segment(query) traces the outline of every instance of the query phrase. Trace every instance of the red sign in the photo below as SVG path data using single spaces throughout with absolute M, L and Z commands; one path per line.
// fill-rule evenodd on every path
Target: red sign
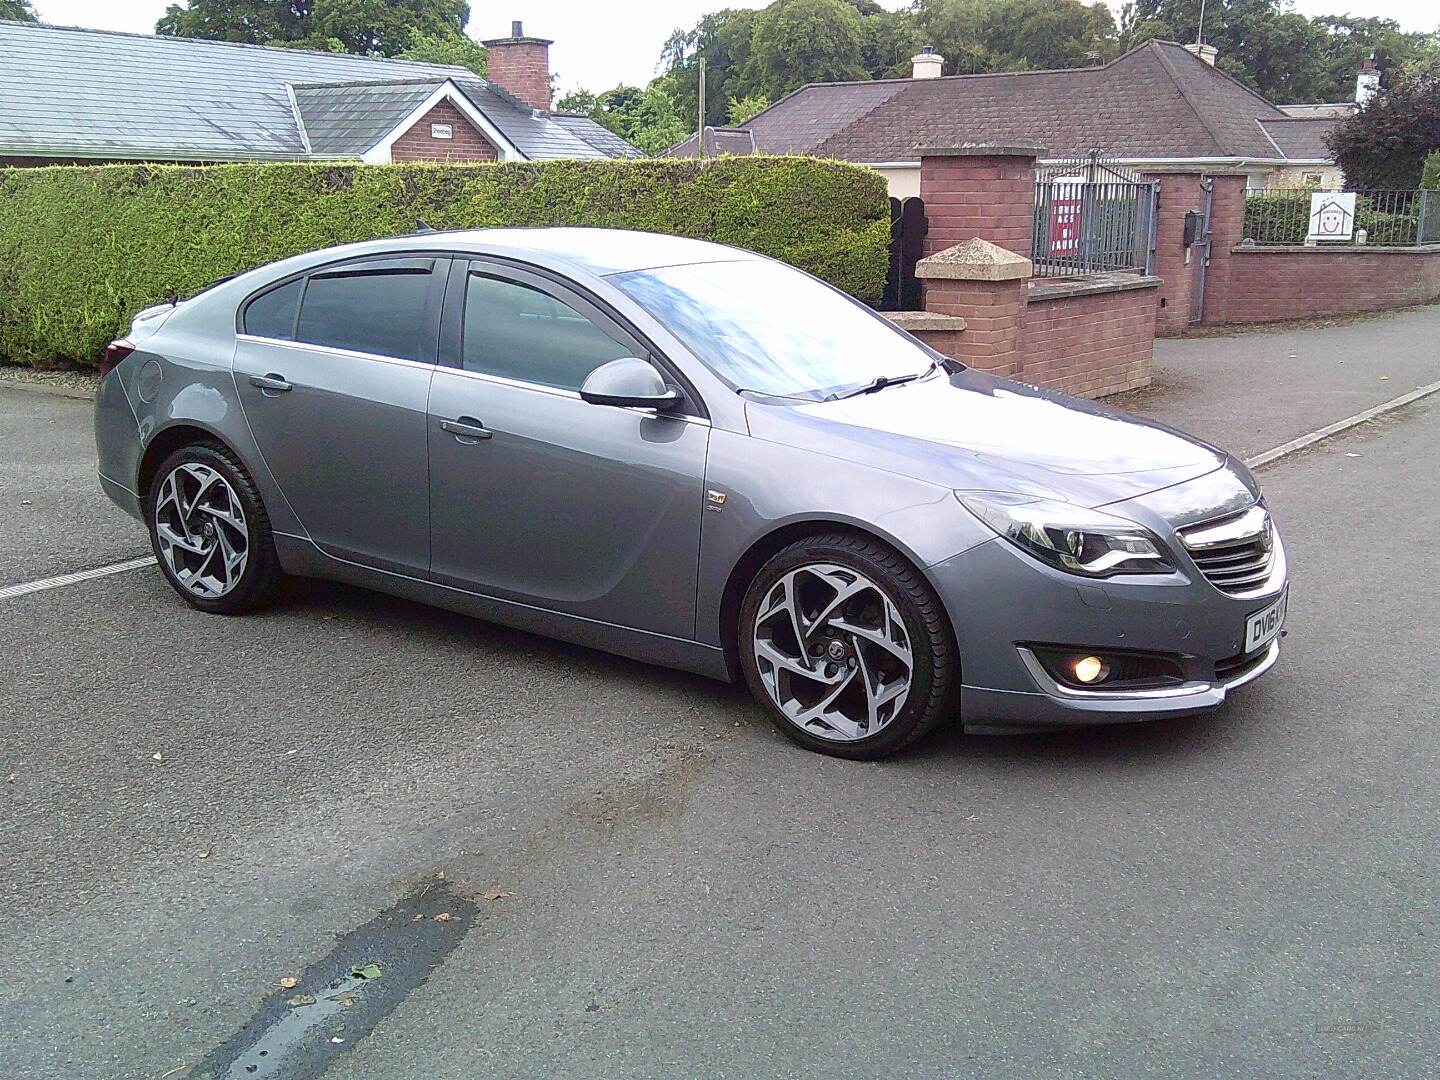
M 1080 233 L 1082 200 L 1078 198 L 1064 199 L 1051 197 L 1047 235 L 1049 243 L 1048 253 L 1053 256 L 1079 255 L 1080 249 Z

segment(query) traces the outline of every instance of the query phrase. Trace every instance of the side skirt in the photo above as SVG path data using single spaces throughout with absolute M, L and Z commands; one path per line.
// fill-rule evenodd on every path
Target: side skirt
M 335 580 L 464 614 L 497 624 L 666 667 L 692 672 L 722 681 L 734 681 L 722 648 L 562 613 L 515 601 L 505 600 L 350 562 L 327 554 L 306 538 L 276 533 L 274 537 L 279 559 L 287 574 Z

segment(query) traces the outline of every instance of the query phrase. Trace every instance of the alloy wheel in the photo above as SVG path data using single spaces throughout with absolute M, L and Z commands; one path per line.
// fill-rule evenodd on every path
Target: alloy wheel
M 882 588 L 859 571 L 838 564 L 816 563 L 789 570 L 769 588 L 758 609 L 753 628 L 754 655 L 762 684 L 772 701 L 795 726 L 819 738 L 850 743 L 877 734 L 902 711 L 914 676 L 910 641 L 897 607 Z
M 161 483 L 155 506 L 155 528 L 161 555 L 175 580 L 195 597 L 211 599 L 223 596 L 235 588 L 244 573 L 248 557 L 249 537 L 243 507 L 233 488 L 218 470 L 202 463 L 186 462 L 173 469 Z

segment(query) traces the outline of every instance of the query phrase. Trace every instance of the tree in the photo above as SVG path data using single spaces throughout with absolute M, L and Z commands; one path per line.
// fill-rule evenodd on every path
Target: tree
M 807 83 L 858 80 L 870 78 L 863 61 L 864 26 L 858 11 L 844 0 L 777 0 L 756 15 L 744 77 L 750 89 L 777 98 Z
M 253 44 L 280 44 L 304 38 L 314 0 L 190 0 L 186 3 L 171 3 L 156 25 L 156 34 Z
M 412 34 L 405 50 L 398 54 L 398 59 L 464 67 L 483 77 L 487 69 L 487 60 L 485 47 L 468 36 L 451 34 L 441 35 L 431 35 L 416 31 Z
M 771 105 L 770 100 L 762 95 L 752 95 L 744 98 L 730 98 L 727 107 L 727 123 L 732 126 L 741 126 L 747 121 Z
M 5 20 L 25 22 L 37 22 L 38 18 L 33 8 L 31 0 L 0 0 L 0 20 Z
M 158 34 L 270 45 L 290 45 L 328 49 L 333 41 L 339 41 L 342 51 L 366 55 L 394 56 L 407 49 L 414 34 L 443 39 L 462 36 L 470 13 L 466 0 L 187 0 L 184 6 L 172 3 L 155 27 Z
M 653 81 L 649 88 L 622 85 L 598 95 L 579 88 L 561 98 L 556 111 L 582 113 L 653 156 L 687 137 L 692 131 L 677 112 L 673 100 Z
M 1345 175 L 1347 185 L 1359 189 L 1413 189 L 1420 185 L 1426 156 L 1440 149 L 1440 61 L 1435 61 L 1397 75 L 1390 87 L 1381 89 L 1371 101 L 1332 130 L 1328 140 Z
M 690 30 L 676 29 L 663 46 L 660 61 L 665 73 L 655 83 L 672 99 L 679 114 L 689 125 L 697 114 L 698 103 L 699 61 L 705 59 L 706 81 L 705 123 L 717 125 L 725 123 L 729 99 L 749 96 L 753 91 L 745 76 L 757 11 L 724 9 L 705 16 Z
M 1107 4 L 1101 3 L 1084 4 L 1078 0 L 919 0 L 915 9 L 915 25 L 923 44 L 934 45 L 945 59 L 945 74 L 955 74 L 1080 67 L 1107 60 L 1116 53 L 1117 31 Z
M 558 98 L 555 104 L 555 112 L 591 116 L 597 107 L 597 95 L 583 88 L 577 88 Z

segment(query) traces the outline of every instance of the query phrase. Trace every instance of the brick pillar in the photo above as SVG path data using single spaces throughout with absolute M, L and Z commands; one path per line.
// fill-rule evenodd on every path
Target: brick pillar
M 1247 177 L 1243 175 L 1216 175 L 1212 177 L 1211 230 L 1210 260 L 1206 276 L 1203 318 L 1204 323 L 1219 323 L 1228 321 L 1232 285 L 1231 281 L 1232 249 L 1243 240 L 1245 200 Z
M 915 149 L 921 163 L 920 192 L 929 226 L 922 252 L 928 257 L 976 236 L 1026 259 L 1030 258 L 1034 224 L 1035 159 L 1043 150 L 1035 145 L 966 144 L 954 146 L 922 146 Z
M 524 36 L 521 22 L 515 20 L 512 24 L 512 35 L 507 38 L 492 39 L 482 42 L 487 51 L 487 79 L 534 109 L 549 111 L 551 103 L 550 70 L 548 51 L 551 40 Z
M 1003 376 L 1018 376 L 1024 366 L 1020 348 L 1020 330 L 1032 268 L 1031 260 L 981 238 L 973 238 L 924 258 L 917 263 L 916 276 L 922 281 L 925 313 L 961 317 L 965 320 L 965 332 L 954 336 L 953 357 L 979 369 Z
M 1195 261 L 1199 256 L 1195 249 L 1184 247 L 1183 234 L 1186 213 L 1203 211 L 1204 199 L 1201 173 L 1147 174 L 1147 179 L 1160 179 L 1159 210 L 1156 226 L 1156 275 L 1164 280 L 1158 291 L 1156 337 L 1170 337 L 1182 335 L 1188 327 L 1194 278 L 1197 271 Z
M 1211 260 L 1206 272 L 1205 321 L 1222 318 L 1229 285 L 1229 251 L 1240 240 L 1243 220 L 1245 176 L 1179 171 L 1147 173 L 1147 178 L 1161 180 L 1159 216 L 1157 222 L 1156 275 L 1164 280 L 1158 291 L 1157 337 L 1180 336 L 1188 327 L 1200 251 L 1198 247 L 1186 248 L 1182 240 L 1186 212 L 1202 212 L 1206 203 L 1202 182 L 1208 176 L 1214 185 L 1211 202 Z

